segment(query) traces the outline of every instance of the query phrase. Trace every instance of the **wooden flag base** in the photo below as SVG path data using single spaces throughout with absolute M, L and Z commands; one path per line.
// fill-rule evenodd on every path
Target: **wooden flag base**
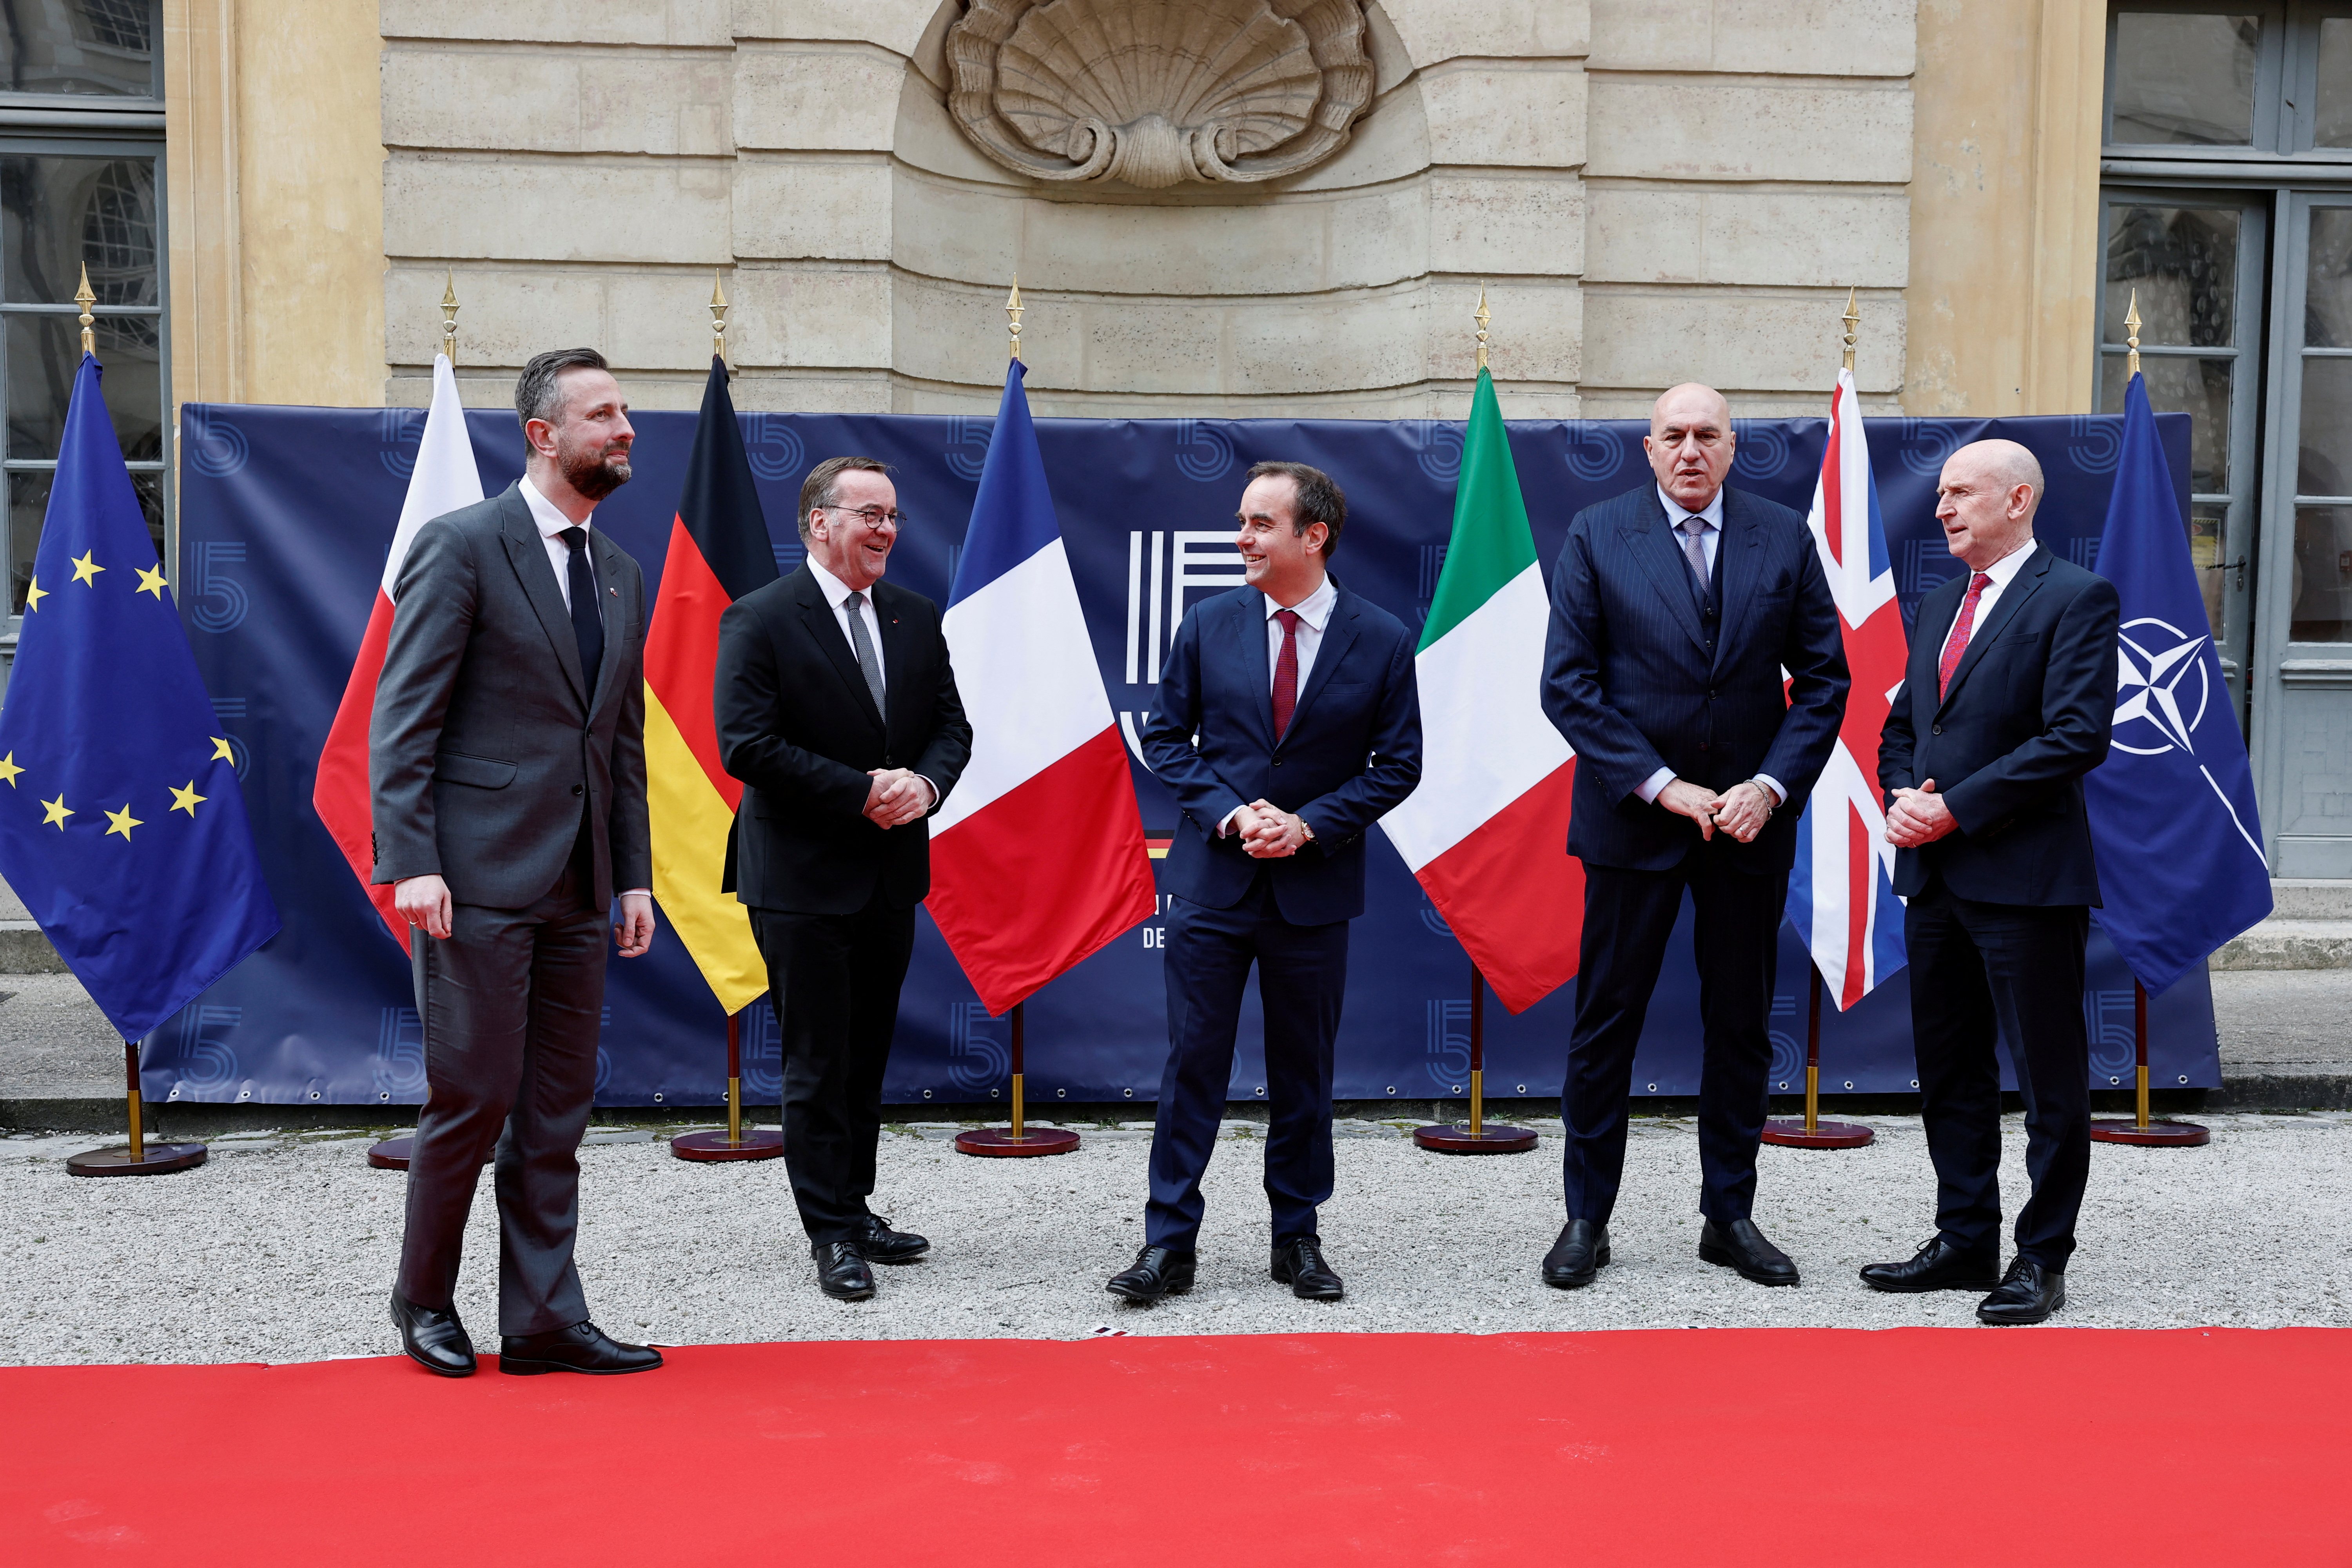
M 784 1149 L 781 1130 L 741 1129 L 735 1137 L 726 1131 L 717 1129 L 675 1136 L 670 1142 L 671 1152 L 679 1159 L 709 1163 L 769 1159 L 780 1156 Z
M 373 1168 L 404 1171 L 409 1169 L 415 1141 L 414 1134 L 402 1134 L 380 1142 L 372 1146 L 366 1153 L 367 1163 Z
M 2150 1075 L 2147 1058 L 2147 995 L 2144 986 L 2135 980 L 2135 1058 L 2136 1114 L 2132 1120 L 2094 1119 L 2089 1132 L 2094 1142 L 2157 1147 L 2194 1147 L 2207 1145 L 2210 1137 L 2210 1130 L 2199 1124 L 2154 1119 L 2150 1116 Z
M 66 1163 L 69 1174 L 79 1176 L 114 1176 L 155 1174 L 191 1169 L 206 1162 L 206 1146 L 200 1142 L 146 1142 L 137 1151 L 126 1145 L 106 1147 L 71 1155 Z
M 1460 1154 L 1518 1153 L 1535 1148 L 1538 1135 L 1531 1130 L 1482 1121 L 1477 1124 L 1434 1124 L 1419 1127 L 1413 1131 L 1413 1141 L 1417 1147 L 1433 1152 Z
M 1062 1129 L 1024 1125 L 1018 1133 L 1010 1128 L 971 1129 L 958 1134 L 953 1143 L 959 1152 L 983 1157 L 1027 1157 L 1068 1153 L 1081 1146 L 1080 1134 Z
M 1763 1142 L 1796 1148 L 1841 1149 L 1866 1146 L 1874 1141 L 1874 1130 L 1864 1125 L 1816 1120 L 1811 1126 L 1801 1120 L 1768 1120 L 1760 1135 Z

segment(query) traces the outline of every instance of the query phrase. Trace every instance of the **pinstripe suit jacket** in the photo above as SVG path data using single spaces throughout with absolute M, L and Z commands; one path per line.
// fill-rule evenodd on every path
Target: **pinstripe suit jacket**
M 1785 873 L 1793 861 L 1796 819 L 1836 740 L 1850 682 L 1836 609 L 1804 520 L 1790 508 L 1726 487 L 1718 553 L 1719 616 L 1704 617 L 1690 576 L 1652 481 L 1577 514 L 1554 570 L 1543 694 L 1545 711 L 1578 752 L 1568 850 L 1591 865 L 1661 871 L 1676 866 L 1700 840 L 1697 826 L 1634 794 L 1659 767 L 1719 792 L 1763 772 L 1788 788 L 1789 799 L 1750 846 L 1720 836 L 1713 842 L 1740 868 Z

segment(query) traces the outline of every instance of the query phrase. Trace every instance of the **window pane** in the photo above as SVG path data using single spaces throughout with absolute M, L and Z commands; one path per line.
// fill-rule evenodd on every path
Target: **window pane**
M 2311 211 L 2305 321 L 2305 345 L 2308 347 L 2352 348 L 2352 206 L 2314 206 Z
M 2255 71 L 2261 21 L 2253 15 L 2123 12 L 2116 18 L 2112 142 L 2249 146 L 2253 121 Z
M 2304 507 L 2296 510 L 2294 561 L 2290 639 L 2296 642 L 2352 643 L 2352 507 Z
M 2203 493 L 2224 492 L 2230 489 L 2228 462 L 2233 361 L 2180 356 L 2147 356 L 2141 361 L 2151 406 L 2156 412 L 2182 412 L 2191 416 L 2190 489 Z M 2123 407 L 2127 356 L 2118 353 L 2102 356 L 2100 409 L 2118 413 Z
M 2108 226 L 2104 342 L 2121 343 L 2128 338 L 2125 320 L 2137 293 L 2143 345 L 2234 346 L 2234 300 L 2241 213 L 2235 208 L 2177 208 L 2112 204 L 2106 209 Z
M 2352 17 L 2324 18 L 2320 25 L 2315 132 L 2315 146 L 2326 148 L 2352 148 Z
M 10 613 L 23 615 L 51 485 L 51 476 L 47 472 L 13 472 L 6 475 L 9 517 L 10 577 Z
M 79 361 L 79 326 L 73 316 L 11 314 L 5 325 L 7 457 L 19 459 L 54 459 L 58 455 L 74 374 Z M 95 348 L 103 368 L 101 385 L 125 458 L 131 461 L 161 459 L 163 404 L 156 317 L 100 318 L 94 329 Z
M 49 0 L 40 5 L 6 4 L 5 26 L 0 26 L 0 90 L 51 94 L 68 93 L 143 97 L 160 96 L 153 79 L 157 7 L 153 0 Z
M 79 268 L 87 263 L 93 292 L 100 304 L 161 307 L 154 163 L 152 158 L 110 159 L 14 154 L 0 158 L 0 297 L 10 302 L 69 304 L 77 291 Z
M 2337 497 L 2352 495 L 2352 357 L 2306 357 L 2304 365 L 2296 489 L 2298 495 Z
M 2226 535 L 2228 503 L 2221 501 L 2192 501 L 2189 529 L 2191 559 L 2198 572 L 2211 635 L 2219 644 L 2224 636 L 2223 615 L 2224 590 L 2234 574 L 2215 569 L 2226 559 L 2221 552 Z

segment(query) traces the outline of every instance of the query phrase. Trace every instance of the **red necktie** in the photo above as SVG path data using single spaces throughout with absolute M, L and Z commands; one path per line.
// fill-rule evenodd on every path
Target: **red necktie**
M 1297 691 L 1297 658 L 1296 633 L 1301 617 L 1295 610 L 1277 610 L 1275 617 L 1283 626 L 1283 639 L 1275 668 L 1272 693 L 1272 707 L 1275 734 L 1278 740 L 1284 735 L 1295 711 Z
M 1981 594 L 1991 581 L 1988 574 L 1979 571 L 1972 578 L 1942 653 L 1939 663 L 1939 701 L 1947 695 L 1952 677 L 1966 650 Z

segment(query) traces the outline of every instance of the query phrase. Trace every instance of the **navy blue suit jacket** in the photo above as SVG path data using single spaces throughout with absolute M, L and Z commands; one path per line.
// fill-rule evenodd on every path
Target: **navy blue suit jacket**
M 1400 620 L 1335 580 L 1338 595 L 1288 728 L 1278 742 L 1274 736 L 1265 597 L 1248 586 L 1202 601 L 1186 612 L 1169 653 L 1156 705 L 1141 734 L 1144 761 L 1175 797 L 1183 816 L 1164 867 L 1164 890 L 1210 909 L 1239 903 L 1261 868 L 1269 870 L 1278 911 L 1291 924 L 1316 925 L 1355 918 L 1364 909 L 1364 831 L 1413 791 L 1421 773 L 1421 735 L 1412 638 Z M 1216 826 L 1236 807 L 1261 798 L 1303 817 L 1317 837 L 1294 856 L 1264 861 L 1247 856 L 1237 838 L 1214 837 Z
M 1879 782 L 1887 794 L 1933 779 L 1958 826 L 1956 832 L 1920 848 L 1897 850 L 1894 886 L 1906 899 L 1923 892 L 1932 869 L 1958 898 L 2015 905 L 2100 905 L 2101 900 L 2081 780 L 2108 754 L 2118 685 L 2118 593 L 2112 584 L 2037 545 L 1973 632 L 1942 700 L 1937 700 L 1938 663 L 1969 578 L 1965 571 L 1926 595 L 1915 618 L 1906 675 L 1885 724 L 1878 761 Z
M 1718 834 L 1714 841 L 1743 870 L 1785 873 L 1793 862 L 1796 819 L 1835 742 L 1850 682 L 1837 613 L 1804 519 L 1788 507 L 1726 487 L 1717 561 L 1720 614 L 1713 626 L 1702 619 L 1687 564 L 1652 482 L 1585 510 L 1574 518 L 1553 574 L 1543 697 L 1545 711 L 1577 752 L 1568 850 L 1591 865 L 1644 870 L 1672 869 L 1701 841 L 1696 825 L 1634 794 L 1659 767 L 1719 793 L 1762 772 L 1789 791 L 1788 800 L 1749 846 Z

